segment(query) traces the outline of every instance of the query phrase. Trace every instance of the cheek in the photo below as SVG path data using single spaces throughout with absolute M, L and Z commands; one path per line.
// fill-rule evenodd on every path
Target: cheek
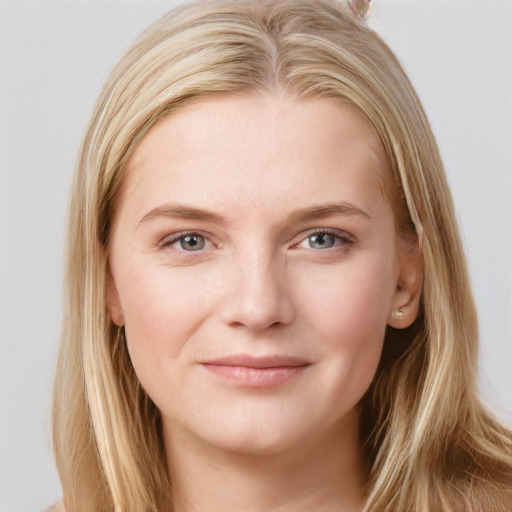
M 392 267 L 384 262 L 371 260 L 357 265 L 340 266 L 339 272 L 330 272 L 322 278 L 318 274 L 314 287 L 308 286 L 309 293 L 303 292 L 304 301 L 302 308 L 319 344 L 319 357 L 326 362 L 324 369 L 325 389 L 328 389 L 328 382 L 335 382 L 332 399 L 337 400 L 340 393 L 349 400 L 352 405 L 358 402 L 370 384 L 375 374 L 380 358 L 391 303 L 395 286 L 393 278 Z
M 387 322 L 396 286 L 392 261 L 387 261 L 377 257 L 369 257 L 358 261 L 341 263 L 337 269 L 327 269 L 322 273 L 317 272 L 313 278 L 304 273 L 296 280 L 302 287 L 299 294 L 302 298 L 302 309 L 319 330 L 331 334 L 327 338 L 345 338 L 347 342 L 350 338 L 358 345 L 366 339 L 371 339 L 376 331 L 383 333 Z
M 140 266 L 135 268 L 122 282 L 120 294 L 125 320 L 125 329 L 130 356 L 135 370 L 144 387 L 165 373 L 163 368 L 179 358 L 186 346 L 188 341 L 201 326 L 207 311 L 211 309 L 212 297 L 206 293 L 198 293 L 199 284 L 188 271 L 172 272 L 169 268 Z

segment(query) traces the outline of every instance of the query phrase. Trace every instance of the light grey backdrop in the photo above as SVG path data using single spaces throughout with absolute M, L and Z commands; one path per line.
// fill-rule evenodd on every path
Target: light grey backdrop
M 96 94 L 114 61 L 145 26 L 176 4 L 177 0 L 86 1 L 82 0 L 0 0 L 0 511 L 9 512 L 40 510 L 57 499 L 61 493 L 49 450 L 47 420 L 51 385 L 60 327 L 61 258 L 67 193 L 80 141 Z M 437 136 L 452 188 L 469 258 L 471 275 L 481 320 L 481 389 L 487 403 L 502 419 L 512 422 L 512 299 L 512 0 L 376 0 L 369 24 L 379 32 L 399 56 L 420 94 Z

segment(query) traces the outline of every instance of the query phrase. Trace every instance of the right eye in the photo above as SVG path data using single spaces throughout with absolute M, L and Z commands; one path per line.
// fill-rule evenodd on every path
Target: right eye
M 330 233 L 316 233 L 309 236 L 307 240 L 308 240 L 308 244 L 310 248 L 317 249 L 326 249 L 334 247 L 338 241 L 336 236 Z

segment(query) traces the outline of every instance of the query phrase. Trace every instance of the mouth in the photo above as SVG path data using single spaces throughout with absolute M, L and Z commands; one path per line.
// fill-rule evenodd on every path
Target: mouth
M 290 356 L 271 356 L 257 357 L 244 354 L 237 354 L 202 362 L 201 364 L 206 370 L 223 380 L 242 387 L 255 388 L 267 388 L 277 386 L 285 383 L 297 377 L 309 367 L 311 363 L 301 358 Z

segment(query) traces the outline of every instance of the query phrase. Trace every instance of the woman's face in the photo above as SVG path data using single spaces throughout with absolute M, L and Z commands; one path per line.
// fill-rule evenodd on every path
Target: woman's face
M 414 308 L 407 309 L 412 294 L 408 289 L 410 267 L 402 241 L 396 238 L 392 210 L 381 190 L 380 147 L 375 131 L 354 107 L 327 99 L 313 98 L 226 95 L 197 101 L 153 126 L 130 158 L 111 233 L 109 308 L 114 323 L 125 326 L 129 353 L 140 382 L 161 412 L 165 437 L 179 436 L 238 452 L 274 453 L 331 432 L 341 432 L 357 424 L 357 405 L 375 375 L 386 328 L 394 308 L 405 306 L 404 328 L 414 320 Z

